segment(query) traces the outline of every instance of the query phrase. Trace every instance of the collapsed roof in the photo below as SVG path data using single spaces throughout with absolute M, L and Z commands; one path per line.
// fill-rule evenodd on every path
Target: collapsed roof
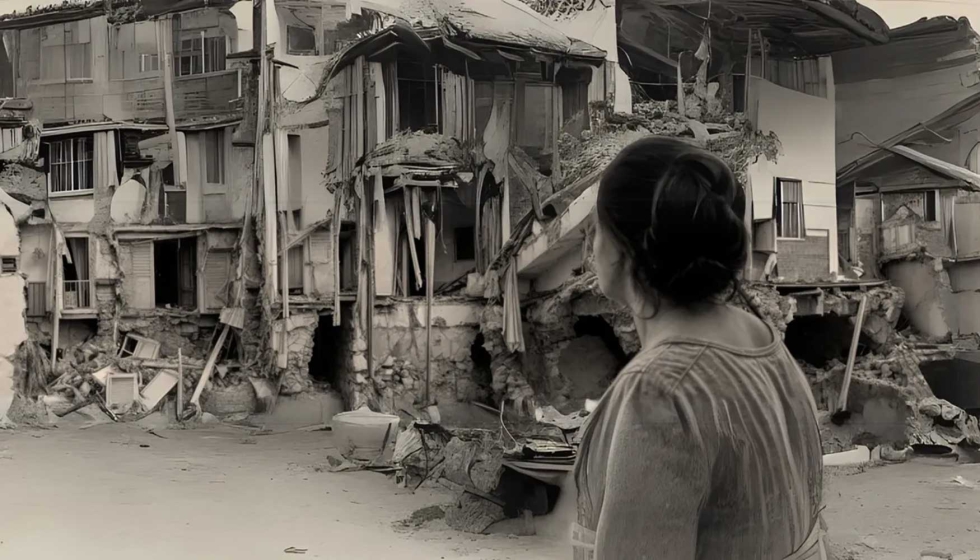
M 238 0 L 115 0 L 110 9 L 104 0 L 67 1 L 63 3 L 40 7 L 29 7 L 23 12 L 14 12 L 0 16 L 0 29 L 27 29 L 60 23 L 78 21 L 105 15 L 110 16 L 110 21 L 116 21 L 115 15 L 132 21 L 208 7 L 229 8 L 235 5 Z
M 553 23 L 518 0 L 361 0 L 355 2 L 359 7 L 398 18 L 410 24 L 414 29 L 438 29 L 444 36 L 472 42 L 538 49 L 549 54 L 598 59 L 604 59 L 606 52 L 582 41 L 569 37 L 555 27 Z
M 669 74 L 681 53 L 697 51 L 703 38 L 706 21 L 710 26 L 712 46 L 723 52 L 746 53 L 750 45 L 750 34 L 757 30 L 772 43 L 772 52 L 780 56 L 792 57 L 825 55 L 840 50 L 889 42 L 889 27 L 877 13 L 853 0 L 619 0 L 617 18 L 620 27 L 619 46 L 628 56 L 627 64 Z

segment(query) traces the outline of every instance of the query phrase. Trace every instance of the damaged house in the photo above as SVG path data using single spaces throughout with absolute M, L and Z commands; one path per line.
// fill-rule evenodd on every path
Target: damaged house
M 693 3 L 618 1 L 619 48 L 630 56 L 625 65 L 635 86 L 632 116 L 600 109 L 592 117 L 598 123 L 583 139 L 563 138 L 565 174 L 540 208 L 526 213 L 504 253 L 512 255 L 522 306 L 503 299 L 499 320 L 485 322 L 500 328 L 511 352 L 527 346 L 525 354 L 501 352 L 494 380 L 507 385 L 507 398 L 522 399 L 535 395 L 557 403 L 598 397 L 607 382 L 639 344 L 630 318 L 601 298 L 589 269 L 591 217 L 600 171 L 625 144 L 647 133 L 685 137 L 726 159 L 744 183 L 751 202 L 746 220 L 754 235 L 746 278 L 759 283 L 760 305 L 783 332 L 794 318 L 839 314 L 853 316 L 864 290 L 877 288 L 851 283 L 840 274 L 835 203 L 835 80 L 831 54 L 838 50 L 887 42 L 887 26 L 872 12 L 852 2 L 808 3 L 794 8 L 783 2 L 743 1 Z M 878 299 L 890 325 L 878 338 L 885 338 L 898 317 L 890 292 Z M 576 368 L 585 363 L 601 363 L 608 376 L 598 381 Z M 539 185 L 554 180 L 537 176 Z M 517 311 L 525 308 L 523 325 Z M 500 261 L 499 270 L 508 270 L 507 263 Z
M 245 115 L 257 78 L 252 56 L 239 54 L 239 30 L 231 1 L 148 2 L 81 2 L 1 16 L 0 21 L 4 57 L 0 57 L 0 79 L 8 90 L 0 106 L 31 106 L 32 121 L 3 138 L 21 141 L 21 158 L 0 161 L 0 189 L 28 209 L 19 221 L 19 251 L 5 257 L 24 279 L 24 314 L 31 340 L 42 348 L 53 376 L 68 384 L 108 362 L 92 359 L 94 355 L 170 359 L 180 354 L 191 364 L 206 357 L 223 308 L 242 307 L 244 270 L 242 232 L 252 181 L 254 121 Z M 244 360 L 242 340 L 228 354 Z M 33 392 L 44 392 L 43 377 Z
M 893 30 L 888 45 L 844 51 L 833 56 L 839 79 L 838 159 L 837 192 L 840 230 L 850 241 L 841 258 L 859 265 L 866 277 L 887 279 L 905 292 L 904 314 L 914 331 L 937 342 L 979 336 L 980 249 L 977 223 L 980 218 L 980 168 L 978 154 L 980 115 L 980 38 L 966 19 L 932 18 Z M 976 351 L 960 351 L 954 359 L 939 360 L 921 366 L 935 393 L 966 409 L 980 409 L 980 374 L 976 373 Z
M 265 208 L 260 240 L 266 271 L 264 298 L 274 328 L 269 340 L 289 385 L 299 387 L 319 379 L 342 391 L 346 407 L 392 411 L 435 402 L 486 401 L 492 392 L 488 345 L 480 332 L 484 287 L 482 277 L 513 229 L 511 224 L 537 203 L 538 195 L 521 182 L 526 172 L 560 174 L 558 141 L 563 131 L 589 129 L 588 104 L 611 95 L 606 88 L 589 88 L 595 74 L 603 75 L 606 52 L 568 36 L 525 5 L 505 0 L 401 1 L 330 3 L 291 0 L 265 3 L 269 57 L 265 63 L 274 77 L 269 91 L 268 128 L 262 147 L 272 165 L 263 169 Z

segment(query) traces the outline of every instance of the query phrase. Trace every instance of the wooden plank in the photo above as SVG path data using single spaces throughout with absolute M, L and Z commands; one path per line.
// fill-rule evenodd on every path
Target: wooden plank
M 223 325 L 221 332 L 217 341 L 212 350 L 201 377 L 191 398 L 190 402 L 196 409 L 200 409 L 199 401 L 204 389 L 207 384 L 214 369 L 217 359 L 219 353 L 224 346 L 231 327 L 228 325 Z
M 432 306 L 433 298 L 435 241 L 436 234 L 435 223 L 430 219 L 426 218 L 425 231 L 426 252 L 425 256 L 426 262 L 426 275 L 425 279 L 426 291 L 426 353 L 425 388 L 424 392 L 425 406 L 431 405 L 430 386 L 432 363 Z
M 855 322 L 843 383 L 838 402 L 837 413 L 847 410 L 847 402 L 856 354 L 867 307 L 867 294 L 861 300 Z

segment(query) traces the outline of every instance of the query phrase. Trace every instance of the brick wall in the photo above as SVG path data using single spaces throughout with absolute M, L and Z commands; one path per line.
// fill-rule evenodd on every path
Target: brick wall
M 809 237 L 799 240 L 786 240 L 782 239 L 778 240 L 777 266 L 778 276 L 785 281 L 797 281 L 820 280 L 826 279 L 830 274 L 829 249 L 830 237 Z

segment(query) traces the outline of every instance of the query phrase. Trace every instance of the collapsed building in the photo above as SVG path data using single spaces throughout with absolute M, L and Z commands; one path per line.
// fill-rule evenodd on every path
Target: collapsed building
M 834 61 L 842 84 L 837 103 L 841 110 L 838 153 L 837 198 L 842 233 L 849 241 L 843 248 L 842 259 L 857 265 L 867 278 L 885 278 L 906 293 L 903 313 L 910 327 L 928 343 L 949 343 L 959 350 L 952 355 L 936 356 L 921 365 L 933 393 L 975 413 L 980 407 L 975 347 L 980 328 L 977 322 L 977 258 L 980 254 L 974 223 L 978 220 L 980 181 L 977 151 L 977 124 L 980 120 L 980 98 L 974 90 L 980 78 L 978 36 L 966 19 L 940 18 L 924 19 L 893 31 L 888 45 L 855 49 L 835 54 Z M 894 118 L 883 118 L 898 106 L 909 108 Z
M 240 32 L 234 12 L 237 2 L 147 2 L 80 2 L 0 16 L 3 52 L 0 68 L 7 98 L 0 101 L 5 110 L 22 109 L 19 121 L 4 120 L 4 157 L 0 158 L 0 183 L 6 207 L 17 216 L 18 235 L 4 241 L 17 250 L 4 258 L 23 281 L 18 304 L 29 338 L 18 352 L 20 395 L 32 397 L 68 387 L 87 398 L 94 389 L 88 375 L 104 370 L 120 357 L 166 358 L 175 371 L 179 353 L 190 370 L 206 359 L 222 310 L 247 307 L 246 279 L 254 251 L 243 235 L 253 178 L 254 119 L 248 117 L 258 77 L 252 55 L 240 48 L 252 38 Z M 227 360 L 241 364 L 257 353 L 245 329 L 228 350 Z M 132 388 L 131 378 L 112 377 L 121 384 Z M 132 404 L 139 391 L 122 400 Z M 148 369 L 146 383 L 158 372 Z M 244 326 L 243 313 L 234 323 Z

